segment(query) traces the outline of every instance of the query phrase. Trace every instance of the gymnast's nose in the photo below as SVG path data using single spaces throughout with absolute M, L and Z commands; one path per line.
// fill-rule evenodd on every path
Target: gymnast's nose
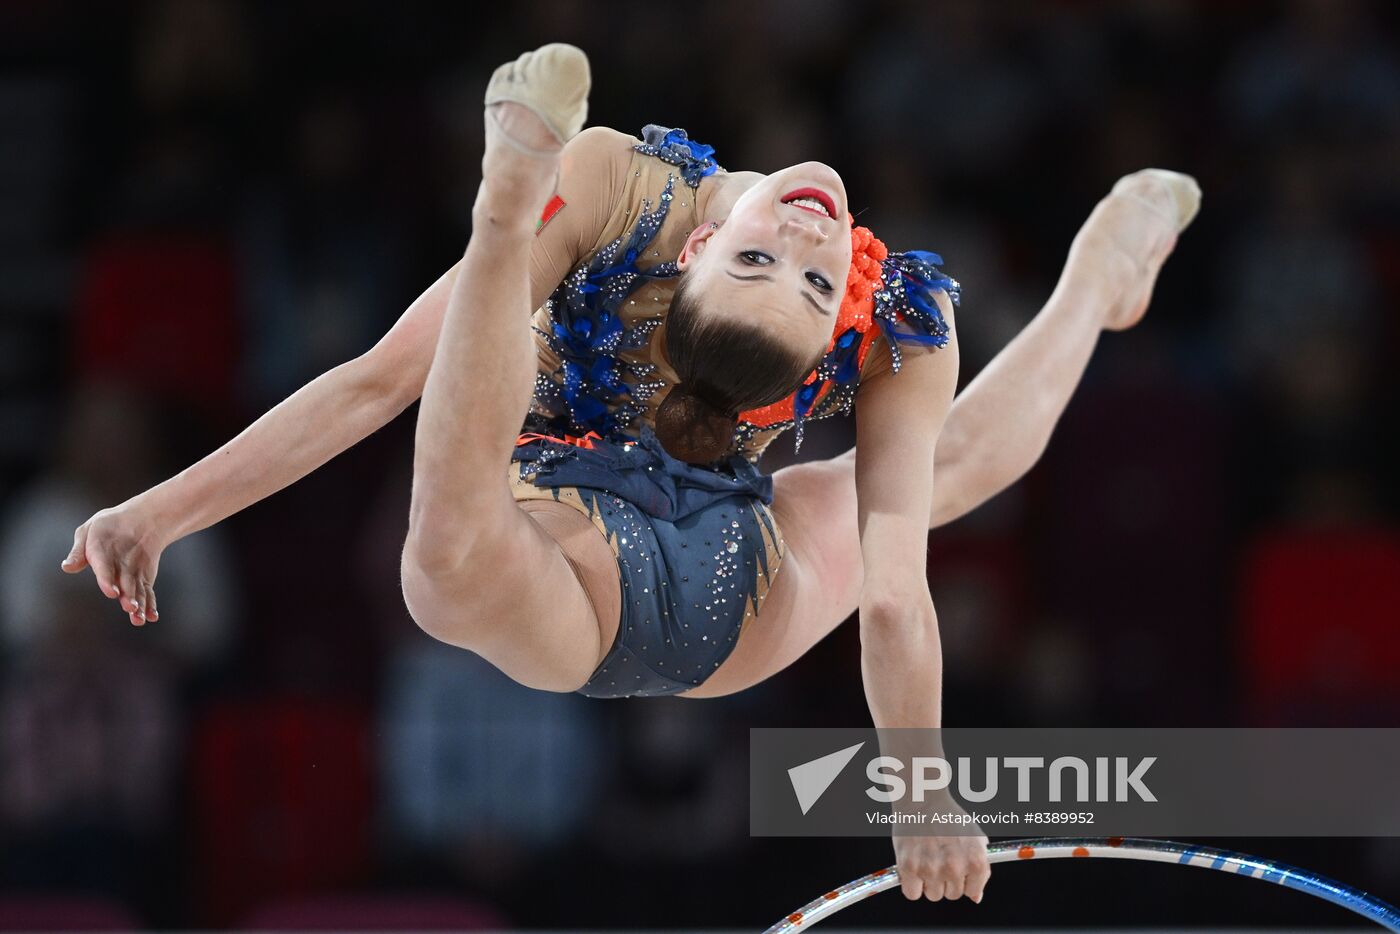
M 782 226 L 784 235 L 793 239 L 819 245 L 829 239 L 829 235 L 821 226 L 819 222 L 794 219 L 786 219 Z

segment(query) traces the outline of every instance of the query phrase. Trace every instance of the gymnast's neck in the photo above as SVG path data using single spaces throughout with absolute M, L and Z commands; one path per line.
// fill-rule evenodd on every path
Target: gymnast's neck
M 766 177 L 763 173 L 748 171 L 718 172 L 703 179 L 696 191 L 696 201 L 702 223 L 721 222 L 727 219 L 734 205 L 744 192 L 758 183 Z

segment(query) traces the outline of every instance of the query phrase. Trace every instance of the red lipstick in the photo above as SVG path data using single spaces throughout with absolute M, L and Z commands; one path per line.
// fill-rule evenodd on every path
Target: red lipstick
M 819 189 L 808 187 L 795 190 L 781 197 L 780 201 L 786 204 L 798 199 L 809 199 L 817 201 L 825 207 L 830 218 L 836 218 L 837 214 L 835 203 L 831 196 Z

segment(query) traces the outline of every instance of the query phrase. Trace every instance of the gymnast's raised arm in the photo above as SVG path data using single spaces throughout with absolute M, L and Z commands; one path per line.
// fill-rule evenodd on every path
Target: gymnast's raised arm
M 456 272 L 455 265 L 415 300 L 395 324 L 370 350 L 322 374 L 261 416 L 232 440 L 180 473 L 118 505 L 97 512 L 75 531 L 73 546 L 61 568 L 75 574 L 90 566 L 104 595 L 118 601 L 135 626 L 158 617 L 154 586 L 162 551 L 180 538 L 212 525 L 290 485 L 389 422 L 421 395 Z M 531 298 L 537 308 L 584 254 L 602 228 L 635 138 L 600 126 L 574 136 L 564 151 L 558 190 L 569 206 L 542 228 L 531 249 Z

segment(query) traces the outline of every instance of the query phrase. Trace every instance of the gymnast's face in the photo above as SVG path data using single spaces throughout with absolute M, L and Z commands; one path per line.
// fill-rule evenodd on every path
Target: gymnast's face
M 743 193 L 717 229 L 705 224 L 691 234 L 678 260 L 694 295 L 702 296 L 705 314 L 739 315 L 783 336 L 803 356 L 817 356 L 831 339 L 851 260 L 851 242 L 846 191 L 838 173 L 820 162 L 807 162 L 776 172 Z

